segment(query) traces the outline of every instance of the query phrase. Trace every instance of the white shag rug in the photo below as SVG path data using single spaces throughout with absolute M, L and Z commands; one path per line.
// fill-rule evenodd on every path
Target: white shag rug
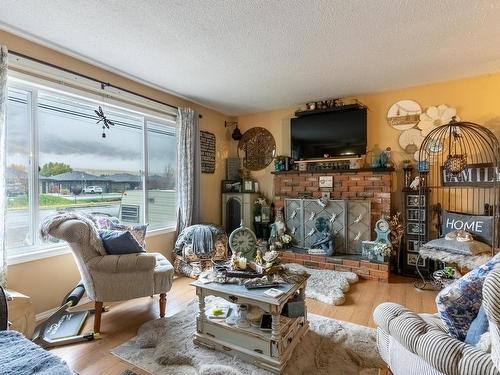
M 293 271 L 305 271 L 311 275 L 307 282 L 306 293 L 306 297 L 317 300 L 324 303 L 336 305 L 342 305 L 345 301 L 345 297 L 344 293 L 348 292 L 350 288 L 350 284 L 356 283 L 359 280 L 358 275 L 352 272 L 342 272 L 331 270 L 306 268 L 304 266 L 293 263 L 288 263 L 285 267 Z
M 137 367 L 156 375 L 271 375 L 268 371 L 259 368 L 227 354 L 194 345 L 193 338 L 196 326 L 197 300 L 193 300 L 185 310 L 173 316 L 148 322 L 139 328 L 137 336 L 112 350 L 113 354 Z M 377 351 L 375 330 L 370 328 L 309 314 L 310 329 L 297 346 L 285 370 L 283 375 L 376 375 L 383 362 Z

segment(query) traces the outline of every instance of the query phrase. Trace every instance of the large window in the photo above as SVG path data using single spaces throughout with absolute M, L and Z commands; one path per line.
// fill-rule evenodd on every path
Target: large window
M 174 123 L 161 117 L 142 114 L 139 109 L 127 107 L 105 106 L 82 96 L 75 96 L 23 84 L 9 84 L 7 107 L 7 204 L 6 225 L 6 244 L 10 256 L 39 250 L 55 245 L 43 243 L 37 234 L 40 223 L 48 216 L 60 212 L 78 212 L 114 216 L 127 223 L 149 223 L 152 230 L 174 226 L 176 213 L 175 172 L 176 160 L 176 131 Z M 94 111 L 98 105 L 102 106 L 106 115 L 115 124 L 103 138 L 101 126 L 96 124 L 98 118 Z

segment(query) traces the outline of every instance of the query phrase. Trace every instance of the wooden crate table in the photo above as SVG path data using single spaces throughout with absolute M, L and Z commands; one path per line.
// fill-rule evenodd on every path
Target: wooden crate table
M 199 312 L 197 318 L 197 327 L 194 339 L 194 343 L 235 356 L 271 372 L 279 374 L 283 371 L 294 349 L 308 329 L 307 312 L 305 307 L 304 316 L 296 318 L 289 318 L 281 315 L 281 311 L 287 302 L 298 295 L 298 299 L 305 300 L 306 279 L 298 284 L 281 284 L 275 288 L 282 290 L 284 294 L 276 298 L 269 297 L 263 293 L 267 289 L 258 289 L 248 290 L 243 285 L 211 283 L 204 284 L 199 281 L 191 283 L 196 289 L 196 293 L 199 299 Z M 243 328 L 227 324 L 224 319 L 208 319 L 205 310 L 205 300 L 206 296 L 214 296 L 221 297 L 232 303 L 258 306 L 267 313 L 272 314 L 272 331 L 265 331 L 255 327 Z

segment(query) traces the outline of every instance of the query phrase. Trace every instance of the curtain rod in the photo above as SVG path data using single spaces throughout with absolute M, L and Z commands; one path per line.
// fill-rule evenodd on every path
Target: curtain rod
M 57 69 L 61 70 L 67 73 L 79 76 L 86 79 L 99 83 L 103 91 L 106 87 L 109 87 L 149 100 L 159 104 L 165 105 L 178 110 L 178 106 L 175 106 L 161 101 L 132 91 L 116 85 L 106 82 L 102 81 L 98 79 L 63 67 L 59 66 L 55 64 L 44 61 L 9 49 L 8 53 L 23 58 Z M 201 114 L 199 114 L 199 118 L 203 118 Z

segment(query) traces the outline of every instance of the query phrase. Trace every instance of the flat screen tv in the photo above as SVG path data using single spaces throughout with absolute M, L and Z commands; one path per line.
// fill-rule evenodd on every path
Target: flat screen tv
M 291 119 L 291 148 L 292 158 L 296 160 L 322 158 L 326 155 L 334 157 L 365 154 L 367 145 L 367 112 L 366 108 L 357 108 L 350 110 L 341 110 L 324 113 L 305 115 Z

